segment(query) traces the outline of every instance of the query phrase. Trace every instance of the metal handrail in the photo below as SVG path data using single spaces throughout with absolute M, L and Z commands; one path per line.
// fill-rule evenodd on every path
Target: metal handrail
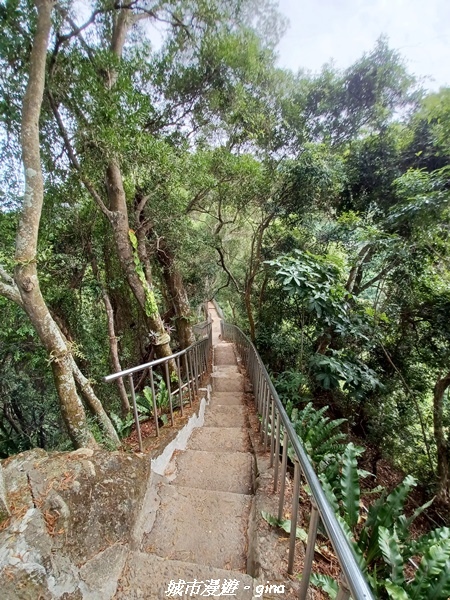
M 154 369 L 159 367 L 162 371 L 168 394 L 171 425 L 174 425 L 173 411 L 174 405 L 173 397 L 178 395 L 178 405 L 183 416 L 184 396 L 186 391 L 189 398 L 189 405 L 192 406 L 193 399 L 198 392 L 200 378 L 210 370 L 211 362 L 210 358 L 212 346 L 212 323 L 210 319 L 204 325 L 204 337 L 185 349 L 165 357 L 108 375 L 102 379 L 108 383 L 119 379 L 128 378 L 134 418 L 138 438 L 139 452 L 143 451 L 142 439 L 140 427 L 138 406 L 136 400 L 133 376 L 136 372 L 149 371 L 145 377 L 149 379 L 153 401 L 153 412 L 157 438 L 159 434 L 158 411 L 156 399 L 156 390 L 157 386 L 154 375 Z M 176 380 L 176 388 L 172 389 L 173 380 Z
M 319 480 L 312 466 L 305 450 L 283 406 L 267 371 L 255 347 L 246 335 L 237 327 L 222 320 L 221 325 L 222 338 L 235 344 L 253 386 L 253 392 L 258 412 L 261 416 L 261 435 L 265 450 L 270 442 L 271 464 L 274 468 L 274 493 L 278 488 L 279 456 L 281 441 L 281 429 L 284 428 L 280 486 L 279 521 L 283 516 L 284 498 L 288 445 L 291 444 L 295 455 L 294 490 L 291 519 L 288 573 L 293 574 L 294 559 L 300 484 L 300 467 L 310 488 L 312 508 L 303 572 L 299 595 L 301 600 L 306 599 L 312 567 L 315 542 L 320 518 L 321 519 L 339 561 L 342 572 L 337 600 L 347 600 L 351 595 L 354 600 L 373 600 L 374 596 L 357 562 L 352 549 L 326 497 Z

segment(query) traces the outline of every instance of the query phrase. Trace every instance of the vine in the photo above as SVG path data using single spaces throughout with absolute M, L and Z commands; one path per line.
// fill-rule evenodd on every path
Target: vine
M 138 241 L 134 231 L 130 229 L 129 232 L 129 237 L 133 250 L 133 257 L 136 273 L 143 286 L 145 294 L 145 304 L 144 309 L 145 313 L 149 318 L 153 317 L 158 313 L 158 309 L 154 293 L 151 288 L 145 276 L 144 270 L 138 255 Z

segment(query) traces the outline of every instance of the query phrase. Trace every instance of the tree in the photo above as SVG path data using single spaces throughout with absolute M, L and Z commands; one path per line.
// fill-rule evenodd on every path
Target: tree
M 22 160 L 24 171 L 25 189 L 22 212 L 18 223 L 15 257 L 15 270 L 13 279 L 2 267 L 1 274 L 2 280 L 0 291 L 4 296 L 20 305 L 29 317 L 49 355 L 62 412 L 69 434 L 74 444 L 78 447 L 96 444 L 88 428 L 86 417 L 76 386 L 76 381 L 82 386 L 83 392 L 112 443 L 119 443 L 117 435 L 101 404 L 75 363 L 70 347 L 49 311 L 41 292 L 36 265 L 36 257 L 39 225 L 44 197 L 44 185 L 40 157 L 39 134 L 39 120 L 44 89 L 47 47 L 51 26 L 51 15 L 53 4 L 50 0 L 38 0 L 36 4 L 37 14 L 37 21 L 30 58 L 29 76 L 23 102 L 21 129 Z

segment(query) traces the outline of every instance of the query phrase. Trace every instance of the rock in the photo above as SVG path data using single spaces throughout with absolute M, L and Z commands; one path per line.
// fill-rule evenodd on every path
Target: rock
M 6 493 L 6 490 L 2 467 L 0 462 L 0 523 L 10 515 L 10 511 Z
M 4 498 L 8 497 L 10 505 L 10 522 L 0 533 L 0 596 L 8 600 L 98 600 L 111 598 L 123 565 L 128 545 L 146 493 L 150 474 L 150 461 L 136 456 L 83 448 L 74 452 L 49 454 L 41 450 L 33 450 L 3 461 Z
M 96 556 L 84 565 L 80 570 L 81 579 L 80 588 L 83 594 L 83 600 L 108 600 L 113 597 L 117 589 L 117 583 L 122 571 L 127 555 L 128 546 L 116 545 L 107 549 Z
M 80 448 L 76 450 L 69 453 L 69 457 L 72 458 L 77 458 L 81 459 L 83 458 L 87 459 L 92 457 L 94 453 L 94 450 L 90 448 Z

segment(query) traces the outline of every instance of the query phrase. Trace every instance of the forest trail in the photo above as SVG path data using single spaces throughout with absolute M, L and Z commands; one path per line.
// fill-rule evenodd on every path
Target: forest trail
M 213 355 L 212 396 L 206 411 L 203 427 L 195 429 L 189 440 L 185 452 L 175 452 L 157 488 L 158 509 L 149 512 L 139 549 L 130 554 L 119 585 L 115 600 L 154 599 L 219 595 L 239 599 L 253 598 L 254 579 L 247 574 L 248 568 L 250 515 L 253 501 L 254 457 L 250 451 L 248 410 L 244 402 L 244 376 L 239 371 L 233 344 L 220 341 L 220 320 L 214 307 L 210 303 L 209 310 L 213 323 Z

